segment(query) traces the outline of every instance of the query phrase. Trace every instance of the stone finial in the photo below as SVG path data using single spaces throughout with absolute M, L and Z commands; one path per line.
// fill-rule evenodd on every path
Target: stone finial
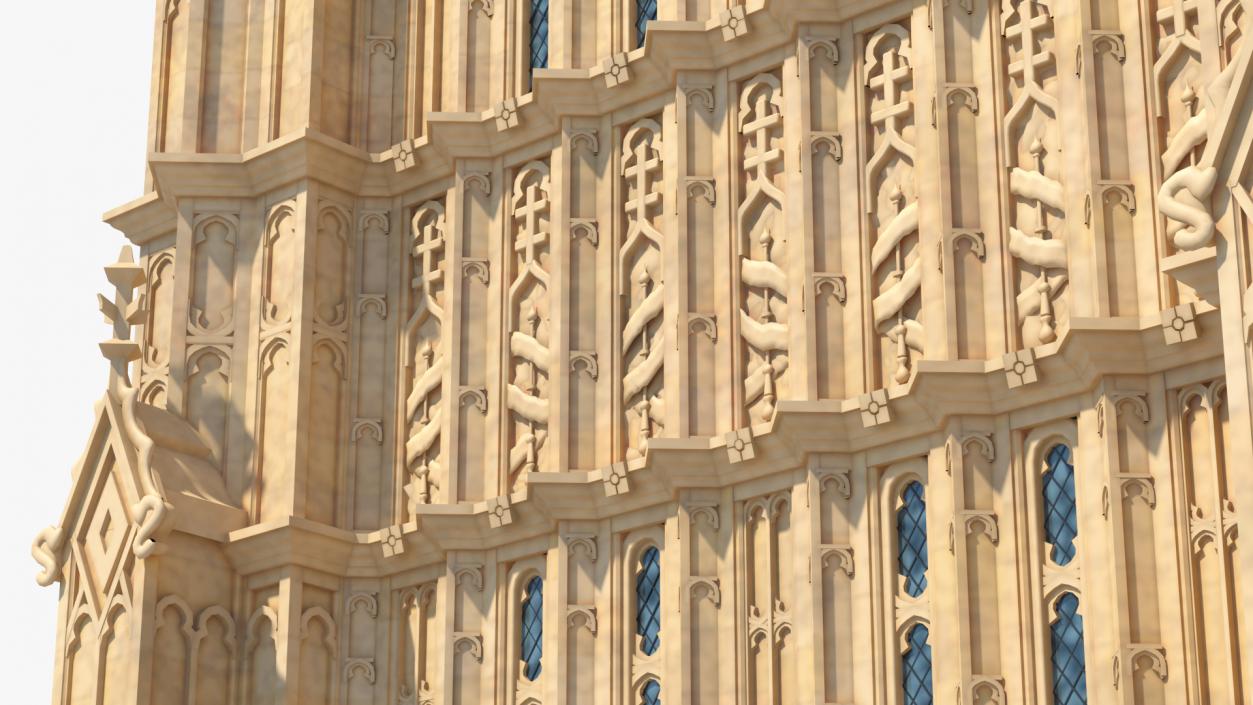
M 132 326 L 141 325 L 147 313 L 144 296 L 135 294 L 135 289 L 146 281 L 146 275 L 142 267 L 134 261 L 133 249 L 124 245 L 119 254 L 118 261 L 104 268 L 106 277 L 116 290 L 112 302 L 101 294 L 97 295 L 99 308 L 107 323 L 112 325 L 113 338 L 100 343 L 101 354 L 111 362 L 110 389 L 115 391 L 132 386 L 129 377 L 129 363 L 140 358 L 140 345 L 132 340 Z

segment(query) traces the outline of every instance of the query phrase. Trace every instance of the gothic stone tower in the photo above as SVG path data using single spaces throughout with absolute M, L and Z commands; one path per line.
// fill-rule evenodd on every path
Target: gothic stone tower
M 717 705 L 1253 704 L 1253 536 L 1251 389 L 1253 59 L 1248 0 L 200 0 L 161 0 L 155 30 L 148 193 L 106 216 L 139 250 L 105 269 L 114 290 L 100 304 L 114 331 L 101 348 L 114 369 L 62 518 L 33 545 L 42 584 L 60 583 L 55 705 Z

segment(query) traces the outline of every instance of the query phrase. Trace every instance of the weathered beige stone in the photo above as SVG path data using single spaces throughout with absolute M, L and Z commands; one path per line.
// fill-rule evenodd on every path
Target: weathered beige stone
M 61 705 L 477 704 L 636 705 L 656 680 L 662 703 L 911 705 L 900 687 L 910 631 L 927 627 L 935 703 L 1053 704 L 1050 627 L 1063 594 L 1080 598 L 1088 703 L 1253 705 L 1253 551 L 1238 527 L 1253 522 L 1250 328 L 1253 324 L 1251 41 L 1245 0 L 965 0 L 914 2 L 664 0 L 639 46 L 632 1 L 550 0 L 548 69 L 528 70 L 529 3 L 522 0 L 162 0 L 155 35 L 148 193 L 105 216 L 139 248 L 105 269 L 112 291 L 98 303 L 113 329 L 100 349 L 113 367 L 62 518 L 34 541 L 41 585 L 61 584 L 54 703 Z M 1077 558 L 1061 566 L 1045 543 L 1042 486 L 1049 451 L 1068 445 L 1076 467 Z M 927 586 L 911 597 L 898 567 L 897 515 L 913 482 L 926 492 Z M 637 571 L 650 547 L 660 549 L 660 649 L 647 654 L 637 631 Z M 542 672 L 529 679 L 520 656 L 523 601 L 542 578 Z

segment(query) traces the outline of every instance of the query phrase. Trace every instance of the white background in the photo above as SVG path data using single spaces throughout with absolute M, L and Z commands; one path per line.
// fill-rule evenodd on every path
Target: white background
M 84 447 L 96 400 L 102 395 L 108 369 L 96 345 L 110 333 L 96 307 L 95 293 L 109 291 L 101 268 L 115 259 L 124 239 L 101 221 L 101 213 L 142 195 L 155 0 L 37 0 L 4 3 L 0 13 L 0 340 L 0 680 L 0 700 L 12 705 L 49 704 L 53 669 L 57 587 L 39 588 L 33 578 L 38 569 L 30 556 L 30 545 L 38 529 L 58 522 L 69 487 L 72 466 Z

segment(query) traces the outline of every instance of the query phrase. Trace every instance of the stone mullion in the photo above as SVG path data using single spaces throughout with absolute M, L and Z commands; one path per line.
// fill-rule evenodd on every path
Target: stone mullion
M 872 633 L 876 635 L 875 666 L 872 671 L 875 675 L 875 695 L 872 702 L 888 705 L 900 705 L 899 675 L 901 654 L 896 636 L 896 573 L 890 548 L 896 542 L 888 535 L 895 530 L 894 517 L 883 513 L 883 469 L 871 464 L 870 458 L 865 458 L 865 474 L 867 485 L 865 500 L 869 521 L 867 525 L 868 544 L 873 547 L 868 567 L 871 573 L 870 610 L 874 626 Z
M 623 381 L 627 368 L 624 359 L 622 328 L 627 319 L 624 301 L 630 282 L 624 283 L 619 253 L 626 234 L 624 203 L 626 188 L 623 182 L 623 167 L 622 144 L 629 125 L 612 123 L 605 132 L 607 155 L 604 181 L 608 181 L 607 194 L 599 193 L 598 204 L 611 214 L 601 227 L 601 244 L 598 249 L 607 252 L 607 257 L 601 260 L 602 268 L 599 274 L 607 274 L 606 284 L 598 287 L 608 292 L 609 329 L 605 338 L 609 343 L 607 359 L 601 366 L 601 374 L 612 380 L 610 391 L 610 448 L 606 463 L 625 461 L 629 437 L 626 415 L 626 400 L 623 393 Z M 613 692 L 616 698 L 621 688 L 615 679 Z M 614 666 L 615 678 L 619 678 L 622 666 Z
M 620 399 L 621 395 L 621 363 L 618 351 L 619 300 L 615 281 L 620 212 L 617 206 L 620 187 L 618 170 L 619 133 L 609 116 L 601 118 L 597 131 L 597 176 L 595 180 L 595 212 L 599 244 L 596 248 L 597 315 L 595 336 L 599 373 L 596 383 L 596 417 L 595 452 L 596 466 L 601 467 L 621 459 Z
M 570 438 L 574 431 L 570 414 L 570 377 L 574 372 L 570 365 L 570 336 L 574 328 L 575 318 L 571 303 L 570 285 L 574 277 L 574 244 L 569 224 L 575 209 L 572 184 L 579 175 L 574 163 L 579 154 L 570 145 L 571 119 L 564 117 L 561 121 L 561 135 L 550 159 L 553 202 L 549 240 L 551 244 L 550 270 L 553 274 L 553 288 L 549 293 L 549 314 L 553 327 L 549 336 L 549 346 L 553 352 L 553 362 L 549 371 L 550 416 L 548 445 L 551 471 L 564 472 L 574 467 L 570 460 Z M 564 621 L 561 630 L 565 631 Z
M 469 42 L 469 29 L 471 0 L 451 0 L 443 13 L 446 26 L 445 37 L 452 40 L 445 43 L 445 52 L 439 65 L 427 64 L 444 74 L 441 81 L 442 93 L 446 96 L 449 90 L 446 86 L 452 86 L 451 101 L 442 101 L 442 96 L 437 97 L 443 110 L 457 112 L 467 110 L 467 92 L 465 88 L 469 71 L 470 53 L 473 48 Z
M 1185 617 L 1184 596 L 1186 590 L 1181 588 L 1189 580 L 1187 570 L 1181 562 L 1181 545 L 1187 551 L 1188 542 L 1178 543 L 1176 518 L 1181 515 L 1180 503 L 1183 486 L 1174 476 L 1173 468 L 1178 467 L 1175 451 L 1181 448 L 1170 419 L 1178 417 L 1163 375 L 1153 375 L 1145 378 L 1146 392 L 1145 398 L 1149 413 L 1149 427 L 1146 439 L 1150 451 L 1148 472 L 1151 476 L 1157 505 L 1153 512 L 1154 550 L 1157 570 L 1160 634 L 1170 667 L 1185 676 L 1169 678 L 1165 685 L 1166 703 L 1188 703 L 1188 673 L 1195 669 L 1189 663 L 1188 634 L 1191 628 Z
M 946 2 L 933 2 L 916 10 L 910 28 L 913 45 L 915 138 L 917 161 L 914 165 L 919 213 L 918 240 L 923 263 L 922 306 L 919 316 L 926 332 L 924 358 L 949 360 L 958 358 L 958 294 L 955 283 L 950 245 L 954 217 L 951 203 L 952 156 L 948 148 L 949 123 L 947 105 L 946 47 L 942 13 L 959 9 Z
M 193 276 L 193 262 L 195 255 L 195 200 L 179 201 L 174 253 L 173 311 L 169 315 L 171 338 L 168 342 L 168 371 L 166 377 L 166 407 L 181 415 L 186 413 L 187 382 L 188 316 L 191 291 L 190 283 Z
M 808 159 L 809 117 L 807 113 L 810 97 L 808 82 L 801 80 L 802 66 L 808 63 L 808 52 L 800 42 L 793 44 L 791 53 L 785 58 L 780 69 L 783 102 L 780 147 L 783 152 L 781 171 L 784 199 L 780 206 L 782 220 L 785 224 L 787 293 L 788 315 L 788 341 L 786 353 L 789 367 L 786 386 L 779 399 L 811 400 L 818 398 L 810 341 L 813 329 L 813 306 L 807 295 L 813 272 L 813 245 L 812 200 L 806 197 L 806 170 L 803 165 Z
M 298 247 L 292 270 L 295 274 L 294 285 L 297 289 L 292 314 L 290 339 L 291 347 L 291 394 L 288 400 L 290 410 L 288 432 L 290 457 L 283 460 L 291 463 L 291 494 L 288 499 L 291 515 L 304 516 L 307 493 L 307 463 L 309 439 L 306 432 L 311 388 L 312 355 L 314 344 L 314 322 L 316 275 L 315 270 L 318 222 L 318 204 L 322 190 L 320 183 L 310 180 L 304 183 L 304 191 L 298 195 L 296 208 Z
M 545 602 L 541 618 L 542 630 L 542 654 L 549 656 L 543 665 L 540 680 L 543 702 L 564 705 L 565 686 L 568 675 L 566 667 L 568 662 L 566 646 L 568 593 L 567 573 L 569 562 L 565 542 L 560 540 L 561 533 L 559 525 L 556 535 L 550 538 L 547 551 L 543 555 L 545 575 L 543 585 Z
M 179 114 L 167 116 L 167 124 L 177 124 L 177 131 L 171 140 L 168 134 L 164 147 L 166 152 L 196 152 L 198 139 L 197 125 L 200 113 L 204 53 L 205 23 L 205 2 L 194 2 L 190 0 L 182 0 L 179 4 L 179 14 L 186 14 L 183 73 L 185 77 L 183 84 L 184 90 L 177 103 L 180 109 Z M 167 94 L 166 99 L 168 107 L 171 96 Z
M 958 539 L 964 542 L 964 527 L 957 525 L 956 475 L 947 473 L 946 437 L 936 434 L 925 462 L 927 473 L 923 483 L 925 487 L 928 555 L 927 585 L 920 599 L 925 602 L 924 615 L 930 634 L 929 641 L 932 651 L 932 680 L 934 693 L 966 692 L 963 686 L 970 668 L 969 633 L 970 624 L 966 618 L 967 596 L 963 578 L 958 574 L 954 546 Z M 895 533 L 895 521 L 884 529 L 887 534 Z
M 465 553 L 451 550 L 446 556 L 445 569 L 437 583 L 436 623 L 441 631 L 439 636 L 444 646 L 437 657 L 440 667 L 440 675 L 435 700 L 440 705 L 454 705 L 454 692 L 456 616 L 458 609 L 458 600 L 469 602 L 468 596 L 458 595 L 461 589 L 459 585 L 455 570 Z M 463 604 L 459 610 L 467 615 L 472 609 L 467 605 Z M 488 572 L 485 567 L 483 576 L 486 584 Z M 483 645 L 484 655 L 487 655 L 486 644 Z
M 1075 211 L 1074 215 L 1082 214 L 1083 237 L 1067 242 L 1072 263 L 1076 254 L 1082 252 L 1091 260 L 1091 287 L 1087 292 L 1076 290 L 1077 297 L 1086 296 L 1088 300 L 1086 315 L 1109 317 L 1113 306 L 1110 299 L 1109 270 L 1113 260 L 1105 237 L 1106 229 L 1104 208 L 1102 207 L 1103 191 L 1100 187 L 1102 164 L 1100 149 L 1099 125 L 1100 113 L 1098 102 L 1104 98 L 1107 102 L 1111 96 L 1098 96 L 1095 78 L 1098 69 L 1091 16 L 1092 0 L 1081 0 L 1073 17 L 1078 24 L 1078 41 L 1076 51 L 1074 74 L 1078 79 L 1082 108 L 1076 108 L 1076 113 L 1082 115 L 1083 132 L 1086 142 L 1084 150 L 1077 153 L 1089 157 L 1081 161 L 1086 168 L 1086 181 L 1080 182 L 1086 191 L 1082 204 L 1083 211 Z M 1074 233 L 1079 231 L 1079 225 L 1068 231 Z M 1070 46 L 1060 42 L 1060 49 Z
M 1109 598 L 1108 610 L 1105 605 L 1098 605 L 1107 620 L 1113 622 L 1111 635 L 1116 634 L 1113 651 L 1115 679 L 1120 686 L 1117 700 L 1132 705 L 1134 664 L 1128 662 L 1131 634 L 1127 564 L 1126 548 L 1121 537 L 1125 520 L 1121 489 L 1121 475 L 1129 470 L 1122 467 L 1119 451 L 1119 437 L 1122 432 L 1118 422 L 1119 411 L 1116 398 L 1111 396 L 1115 384 L 1108 377 L 1099 385 L 1096 398 L 1099 458 L 1093 458 L 1085 452 L 1085 465 L 1101 463 L 1103 516 L 1106 525 L 1101 535 L 1110 545 L 1109 565 L 1102 568 L 1110 573 L 1106 594 L 1098 594 L 1094 587 L 1102 583 L 1092 583 L 1085 593 L 1088 606 L 1085 612 L 1091 612 L 1094 599 Z M 1087 575 L 1093 575 L 1092 561 L 1088 560 Z
M 662 262 L 665 301 L 667 336 L 674 335 L 673 344 L 668 346 L 663 372 L 666 394 L 666 431 L 668 436 L 679 437 L 689 435 L 691 429 L 690 420 L 692 401 L 689 394 L 689 381 L 692 376 L 691 336 L 687 328 L 691 312 L 687 256 L 689 238 L 703 235 L 688 233 L 689 211 L 694 205 L 685 185 L 693 175 L 694 165 L 689 163 L 687 118 L 695 107 L 683 88 L 687 74 L 679 73 L 672 106 L 666 108 L 673 115 L 662 121 L 663 133 L 673 125 L 671 132 L 663 137 L 663 163 L 665 171 L 665 192 L 675 194 L 672 206 L 675 215 L 664 214 L 671 227 L 663 227 L 661 232 L 670 234 L 663 243 Z M 691 676 L 683 669 L 685 680 Z
M 736 429 L 746 427 L 751 424 L 745 404 L 744 381 L 748 356 L 741 332 L 740 317 L 746 290 L 741 281 L 741 259 L 749 254 L 744 251 L 742 224 L 737 212 L 745 193 L 745 178 L 743 167 L 745 151 L 743 136 L 738 126 L 739 118 L 739 99 L 747 79 L 743 78 L 739 80 L 728 80 L 727 99 L 728 128 L 727 133 L 728 157 L 728 186 L 726 190 L 729 204 L 729 245 L 730 259 L 729 277 L 730 303 L 727 333 L 734 342 L 731 347 L 731 390 L 730 397 L 732 405 L 731 428 Z
M 409 211 L 400 198 L 393 198 L 387 210 L 391 231 L 388 244 L 388 280 L 386 284 L 388 311 L 386 330 L 385 369 L 382 374 L 387 392 L 379 407 L 382 411 L 383 443 L 381 454 L 383 466 L 388 469 L 380 488 L 379 510 L 381 526 L 403 523 L 403 474 L 397 470 L 404 467 L 404 449 L 397 442 L 405 436 L 406 425 L 403 420 L 403 344 L 403 332 L 409 287 L 406 267 L 409 224 L 406 217 Z
M 1085 48 L 1087 19 L 1079 12 L 1059 13 L 1053 16 L 1054 31 L 1053 50 L 1056 72 L 1059 144 L 1060 155 L 1052 155 L 1060 165 L 1058 172 L 1063 194 L 1064 216 L 1056 227 L 1066 245 L 1068 281 L 1066 288 L 1066 316 L 1057 316 L 1055 326 L 1059 339 L 1073 318 L 1097 316 L 1101 262 L 1093 243 L 1095 229 L 1085 224 L 1085 207 L 1091 191 L 1091 175 L 1088 160 L 1068 156 L 1092 154 L 1095 128 L 1092 121 L 1094 103 L 1086 78 L 1081 77 L 1081 70 L 1091 74 L 1090 48 Z
M 734 263 L 734 207 L 739 186 L 734 159 L 735 151 L 733 145 L 738 134 L 734 127 L 735 100 L 727 72 L 719 71 L 712 80 L 715 119 L 711 128 L 711 176 L 715 179 L 712 235 L 717 256 L 713 264 L 715 281 L 732 283 L 728 288 L 718 287 L 715 293 L 714 313 L 721 327 L 719 339 L 726 341 L 715 347 L 714 366 L 715 376 L 720 382 L 715 393 L 717 412 L 716 432 L 724 432 L 737 428 L 737 411 L 742 394 L 737 383 L 740 342 L 738 324 L 738 285 L 734 280 L 737 269 Z M 723 581 L 724 588 L 731 583 L 728 579 Z M 719 613 L 732 611 L 724 609 Z
M 1079 414 L 1077 426 L 1078 442 L 1071 454 L 1075 469 L 1075 488 L 1078 520 L 1077 561 L 1081 572 L 1079 613 L 1083 619 L 1085 668 L 1088 695 L 1091 702 L 1111 703 L 1118 701 L 1112 665 L 1118 650 L 1126 615 L 1116 599 L 1114 554 L 1107 531 L 1104 502 L 1110 454 L 1106 440 L 1111 435 L 1108 410 L 1102 423 L 1097 405 L 1105 390 L 1098 390 Z M 1054 616 L 1046 611 L 1046 621 Z
M 793 139 L 786 140 L 785 147 L 795 149 L 799 158 L 795 175 L 789 171 L 787 191 L 798 196 L 789 200 L 788 232 L 802 234 L 800 245 L 791 247 L 789 261 L 797 264 L 800 271 L 799 299 L 790 305 L 800 308 L 800 314 L 793 315 L 800 323 L 800 345 L 793 344 L 793 353 L 803 350 L 805 359 L 818 361 L 816 301 L 818 296 L 814 282 L 816 236 L 814 212 L 816 195 L 813 185 L 813 171 L 818 167 L 812 151 L 814 134 L 810 107 L 815 98 L 812 94 L 811 68 L 814 62 L 809 37 L 797 41 L 794 57 L 796 80 L 792 82 L 785 68 L 785 136 Z M 803 392 L 800 398 L 815 399 L 822 396 L 818 388 L 818 364 L 804 366 Z M 790 124 L 796 126 L 791 130 L 787 129 Z
M 861 105 L 862 47 L 851 23 L 845 23 L 837 32 L 838 47 L 843 49 L 845 56 L 838 67 L 836 83 L 837 121 L 843 158 L 838 171 L 838 184 L 842 207 L 839 215 L 841 268 L 845 279 L 846 300 L 843 306 L 844 324 L 840 334 L 841 357 L 844 368 L 844 397 L 855 397 L 872 389 L 861 353 L 869 348 L 865 338 L 867 325 L 864 319 L 869 306 L 864 281 L 866 277 L 861 230 L 861 214 L 865 207 L 861 173 L 863 135 L 860 125 Z
M 265 199 L 247 200 L 240 216 L 239 247 L 236 252 L 237 288 L 237 301 L 235 321 L 236 350 L 244 353 L 233 355 L 231 389 L 233 411 L 239 411 L 239 419 L 227 426 L 233 438 L 238 438 L 241 442 L 227 444 L 230 453 L 224 466 L 227 491 L 232 498 L 237 498 L 252 522 L 258 517 L 258 494 L 252 486 L 260 468 L 258 451 L 261 445 L 261 389 L 263 334 L 262 309 L 264 271 L 265 241 L 268 229 L 269 209 Z
M 801 639 L 800 652 L 812 656 L 800 659 L 801 672 L 806 674 L 797 690 L 804 702 L 826 703 L 824 674 L 825 662 L 825 643 L 823 631 L 826 620 L 825 612 L 827 606 L 823 597 L 824 572 L 821 535 L 823 466 L 816 456 L 810 456 L 808 469 L 802 488 L 806 515 L 803 522 L 796 521 L 792 524 L 797 527 L 798 547 L 795 554 L 806 558 L 797 562 L 797 571 L 803 571 L 796 583 L 803 601 L 806 597 L 813 606 L 808 620 L 799 615 L 793 617 Z M 812 672 L 816 677 L 808 676 Z
M 464 242 L 469 236 L 467 183 L 466 178 L 470 170 L 465 162 L 458 162 L 452 186 L 447 192 L 445 216 L 444 272 L 445 282 L 444 313 L 441 329 L 441 355 L 446 364 L 441 384 L 444 413 L 441 421 L 440 442 L 445 467 L 441 490 L 446 503 L 453 504 L 465 498 L 464 484 L 466 477 L 465 459 L 459 455 L 461 433 L 461 381 L 463 377 L 461 347 L 466 345 L 465 334 L 462 329 L 465 273 L 464 268 Z M 495 403 L 496 398 L 488 397 L 488 405 Z M 416 234 L 409 233 L 410 242 Z
M 748 675 L 750 668 L 749 660 L 750 648 L 748 636 L 749 625 L 748 620 L 747 588 L 746 584 L 748 568 L 746 550 L 747 540 L 745 503 L 736 497 L 732 505 L 732 532 L 735 537 L 733 555 L 728 559 L 724 559 L 723 574 L 731 578 L 731 582 L 735 587 L 733 599 L 735 659 L 734 697 L 730 702 L 743 703 L 749 702 Z
M 299 705 L 301 652 L 301 622 L 303 599 L 303 568 L 293 567 L 286 570 L 278 583 L 278 628 L 275 640 L 276 670 L 280 684 L 273 700 L 274 705 Z
M 937 616 L 955 614 L 956 619 L 946 620 L 944 636 L 933 641 L 938 642 L 942 639 L 955 648 L 956 674 L 960 705 L 974 702 L 969 686 L 976 667 L 973 662 L 971 643 L 977 635 L 972 634 L 976 627 L 971 620 L 971 595 L 969 575 L 970 553 L 963 513 L 976 508 L 967 506 L 965 495 L 966 474 L 965 457 L 962 440 L 963 421 L 956 419 L 949 423 L 942 449 L 946 456 L 944 460 L 949 481 L 942 497 L 952 502 L 952 516 L 947 525 L 949 531 L 948 544 L 952 558 L 944 563 L 953 570 L 951 604 L 936 611 Z M 929 492 L 939 504 L 942 495 L 936 487 Z M 933 481 L 938 477 L 936 473 L 931 473 Z
M 989 18 L 971 42 L 973 87 L 980 106 L 976 118 L 976 161 L 980 179 L 987 179 L 987 186 L 979 186 L 979 225 L 986 253 L 983 278 L 984 294 L 981 303 L 985 316 L 984 326 L 986 345 L 985 352 L 989 358 L 997 359 L 1011 350 L 1016 326 L 1014 308 L 1005 306 L 1011 297 L 1007 272 L 1012 268 L 1005 240 L 1007 231 L 1003 197 L 1007 173 L 1002 160 L 1001 117 L 1005 111 L 1001 66 L 1002 38 L 999 32 L 999 23 Z M 989 13 L 999 12 L 998 3 L 988 1 Z
M 1008 417 L 997 417 L 990 439 L 996 452 L 993 466 L 1002 483 L 993 493 L 998 535 L 996 574 L 998 582 L 997 608 L 1002 624 L 1014 624 L 1017 628 L 1001 634 L 1002 672 L 1007 702 L 1030 702 L 1034 678 L 1030 660 L 1035 649 L 1034 642 L 1033 621 L 1025 608 L 1034 587 L 1022 581 L 1022 565 L 1031 560 L 1029 551 L 1024 550 L 1026 545 L 1025 525 L 1018 498 L 1023 488 L 1021 443 L 1015 443 Z
M 686 200 L 686 189 L 681 188 L 685 157 L 679 146 L 686 143 L 678 121 L 685 115 L 675 98 L 663 106 L 660 121 L 662 175 L 659 194 L 661 198 L 659 211 L 654 222 L 662 238 L 659 249 L 661 254 L 660 277 L 663 290 L 663 309 L 660 341 L 665 347 L 662 372 L 662 398 L 664 409 L 662 435 L 669 437 L 686 435 L 680 432 L 685 384 L 688 375 L 680 354 L 680 339 L 686 341 L 686 332 L 679 329 L 685 324 L 687 259 L 686 254 L 686 233 L 678 216 L 678 203 Z
M 691 703 L 690 689 L 683 686 L 689 682 L 689 675 L 684 669 L 684 651 L 688 640 L 685 632 L 680 631 L 686 621 L 680 616 L 691 610 L 683 610 L 681 605 L 688 600 L 684 587 L 688 558 L 683 549 L 690 545 L 687 541 L 691 538 L 690 525 L 686 511 L 679 509 L 669 513 L 664 522 L 660 561 L 659 598 L 660 628 L 660 661 L 657 667 L 662 698 L 669 696 L 670 701 Z
M 1125 122 L 1129 135 L 1141 130 L 1147 139 L 1130 139 L 1126 145 L 1130 185 L 1136 202 L 1136 211 L 1132 235 L 1137 243 L 1135 268 L 1137 273 L 1139 315 L 1144 315 L 1165 307 L 1165 293 L 1159 279 L 1157 248 L 1147 246 L 1156 242 L 1155 226 L 1157 214 L 1153 184 L 1154 156 L 1150 141 L 1156 130 L 1153 124 L 1151 74 L 1151 61 L 1147 71 L 1143 60 L 1148 54 L 1146 47 L 1151 46 L 1151 36 L 1142 32 L 1141 14 L 1146 8 L 1139 0 L 1118 0 L 1120 27 L 1127 58 L 1123 65 Z
M 356 65 L 352 72 L 353 80 L 349 95 L 353 96 L 350 111 L 350 126 L 353 144 L 369 150 L 369 124 L 373 94 L 378 87 L 371 81 L 370 57 L 375 47 L 369 38 L 377 29 L 370 14 L 373 10 L 372 3 L 359 3 L 353 8 L 354 24 L 352 36 L 354 50 L 350 53 Z M 386 143 L 393 144 L 397 132 L 395 124 L 394 109 L 398 96 L 404 96 L 404 86 L 395 78 L 396 63 L 403 59 L 399 56 L 394 59 L 391 80 L 386 83 L 386 94 L 390 97 L 392 106 L 387 124 L 391 130 Z M 404 52 L 404 43 L 396 32 L 402 22 L 399 11 L 395 11 L 395 15 L 386 35 L 391 40 L 394 53 Z
M 1025 703 L 1048 703 L 1045 666 L 1047 634 L 1042 597 L 1043 572 L 1038 544 L 1043 541 L 1039 512 L 1032 506 L 1039 483 L 1030 476 L 1039 471 L 1028 463 L 1025 434 L 1017 429 L 1010 429 L 1012 494 L 1003 523 L 1004 528 L 1013 527 L 1013 544 L 1015 551 L 1013 569 L 1013 583 L 1021 586 L 1016 605 L 1018 621 L 1023 627 L 1021 638 L 1022 652 L 1020 660 L 1022 676 L 1020 693 L 1009 693 L 1009 697 L 1020 696 Z M 1007 429 L 1002 427 L 1000 434 L 1004 435 Z
M 571 319 L 569 286 L 571 279 L 571 245 L 570 214 L 571 206 L 572 153 L 564 129 L 549 157 L 550 173 L 549 243 L 550 251 L 548 267 L 551 285 L 548 293 L 550 330 L 549 345 L 548 403 L 549 407 L 548 438 L 546 443 L 548 463 L 539 470 L 562 472 L 570 468 L 570 341 Z
M 508 449 L 504 440 L 504 429 L 509 420 L 509 413 L 505 405 L 507 362 L 501 355 L 508 355 L 508 332 L 504 331 L 504 304 L 508 288 L 508 264 L 511 253 L 511 236 L 509 232 L 508 195 L 507 180 L 502 159 L 498 158 L 492 161 L 489 171 L 492 191 L 501 195 L 494 200 L 495 210 L 490 220 L 491 244 L 488 251 L 488 270 L 490 274 L 487 297 L 488 307 L 488 339 L 483 346 L 485 351 L 503 351 L 502 354 L 485 354 L 486 373 L 484 377 L 488 402 L 488 411 L 486 416 L 487 444 L 484 455 L 484 471 L 493 475 L 484 479 L 484 495 L 490 498 L 508 493 L 508 472 L 504 469 L 508 461 Z
M 674 540 L 668 542 L 666 553 L 678 554 L 668 560 L 677 578 L 674 592 L 680 597 L 671 621 L 677 628 L 672 627 L 666 634 L 671 640 L 681 642 L 678 648 L 671 646 L 674 666 L 665 670 L 670 678 L 666 686 L 671 698 L 686 703 L 693 702 L 692 668 L 695 663 L 691 647 L 692 622 L 694 618 L 691 608 L 690 578 L 696 577 L 691 556 L 692 547 L 699 539 L 692 529 L 693 519 L 690 502 L 694 493 L 690 490 L 681 490 L 678 494 L 678 501 L 675 513 L 677 520 L 674 531 Z

